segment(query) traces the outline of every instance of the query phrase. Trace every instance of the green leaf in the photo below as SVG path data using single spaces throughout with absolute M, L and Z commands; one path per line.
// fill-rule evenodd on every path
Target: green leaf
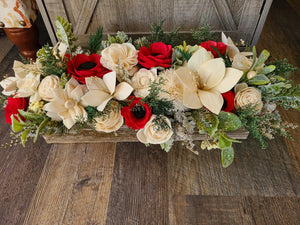
M 37 130 L 35 135 L 34 142 L 35 143 L 38 137 L 38 136 L 43 128 L 46 126 L 51 119 L 48 117 L 47 116 L 39 126 Z
M 95 35 L 90 35 L 89 44 L 89 50 L 91 54 L 93 53 L 97 53 L 100 48 L 102 39 L 103 37 L 103 29 L 102 27 L 98 27 L 96 32 Z
M 254 68 L 253 69 L 254 71 L 258 70 L 259 67 L 269 58 L 270 54 L 271 53 L 266 50 L 263 50 L 260 55 L 256 63 L 255 64 Z
M 23 146 L 24 148 L 25 146 L 25 144 L 27 140 L 27 137 L 29 133 L 31 130 L 32 129 L 28 129 L 24 130 L 24 131 L 21 136 L 21 142 Z
M 232 142 L 228 140 L 224 137 L 222 133 L 220 133 L 219 136 L 219 143 L 218 141 L 219 148 L 223 149 L 228 148 L 232 146 Z
M 252 49 L 253 54 L 253 58 L 251 68 L 250 66 L 249 71 L 253 68 L 254 64 L 255 64 L 257 55 L 256 48 L 254 45 Z
M 30 125 L 31 124 L 24 123 L 18 115 L 16 116 L 19 118 L 20 122 L 13 116 L 15 115 L 11 115 L 12 125 L 12 130 L 15 132 L 19 132 L 25 127 Z
M 270 82 L 269 78 L 262 74 L 259 74 L 247 81 L 248 85 L 264 85 L 270 83 Z
M 21 116 L 25 118 L 26 120 L 35 121 L 33 122 L 38 122 L 38 123 L 42 121 L 43 121 L 44 117 L 43 115 L 35 113 L 27 112 L 22 110 L 18 110 Z
M 238 116 L 233 113 L 232 113 L 221 111 L 218 116 L 219 122 L 218 128 L 225 131 L 231 131 L 239 129 L 242 125 L 241 121 Z
M 241 141 L 231 138 L 224 133 L 222 134 L 223 138 L 224 138 L 229 141 L 232 142 L 239 143 L 243 143 Z
M 273 65 L 268 65 L 270 66 L 266 66 L 259 71 L 258 74 L 267 74 L 272 72 L 277 68 Z
M 192 114 L 192 116 L 194 119 L 196 123 L 197 128 L 199 129 L 199 133 L 205 133 L 207 132 L 210 137 L 214 136 L 214 135 L 218 128 L 219 120 L 217 116 L 213 114 L 208 112 L 204 112 L 199 110 L 194 110 Z
M 61 39 L 62 42 L 67 45 L 70 50 L 70 46 L 74 43 L 72 42 L 75 41 L 78 39 L 72 32 L 72 24 L 68 22 L 65 18 L 57 16 L 56 18 L 56 22 L 57 32 L 56 34 L 59 39 Z
M 225 168 L 232 164 L 234 157 L 234 151 L 233 147 L 227 147 L 229 148 L 222 149 L 221 154 L 222 167 L 223 166 Z

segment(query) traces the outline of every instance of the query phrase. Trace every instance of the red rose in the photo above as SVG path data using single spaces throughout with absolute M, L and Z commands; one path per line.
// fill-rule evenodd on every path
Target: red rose
M 213 48 L 211 47 L 213 47 L 219 51 L 221 55 L 224 55 L 227 47 L 224 43 L 220 42 L 210 41 L 205 41 L 207 42 L 203 42 L 199 45 L 204 48 L 208 51 L 209 51 L 213 54 L 214 58 L 219 58 L 219 56 L 217 52 L 213 50 Z
M 167 68 L 171 66 L 172 58 L 172 47 L 171 45 L 167 45 L 161 42 L 157 42 L 152 44 L 148 48 L 144 46 L 141 47 L 138 53 L 138 62 L 144 67 L 148 69 L 152 68 L 153 67 L 160 67 Z
M 22 98 L 18 98 L 8 97 L 8 102 L 4 110 L 5 110 L 5 118 L 6 118 L 5 122 L 10 124 L 11 126 L 12 122 L 11 119 L 11 115 L 14 115 L 14 118 L 18 120 L 19 122 L 19 120 L 16 115 L 17 114 L 19 114 L 18 109 L 24 110 L 27 108 L 28 104 L 28 99 Z M 21 119 L 24 119 L 21 117 L 20 115 Z
M 233 92 L 231 91 L 227 91 L 229 92 L 222 93 L 222 96 L 224 100 L 223 107 L 222 106 L 222 111 L 228 112 L 232 112 L 233 114 L 234 110 L 234 98 L 235 96 Z
M 103 67 L 100 61 L 101 56 L 98 55 L 94 53 L 88 56 L 84 54 L 78 54 L 71 60 L 67 62 L 67 68 L 68 74 L 72 75 L 75 79 L 79 81 L 80 83 L 85 84 L 85 78 L 88 77 L 94 76 L 102 78 L 106 73 L 111 72 L 107 68 Z
M 131 128 L 135 130 L 141 129 L 144 128 L 145 124 L 149 121 L 152 114 L 150 108 L 146 103 L 142 103 L 141 100 L 143 98 L 139 98 L 132 96 L 128 98 L 130 99 L 128 100 L 134 100 L 128 105 L 130 106 L 123 107 L 121 110 L 121 115 L 124 117 L 126 125 Z

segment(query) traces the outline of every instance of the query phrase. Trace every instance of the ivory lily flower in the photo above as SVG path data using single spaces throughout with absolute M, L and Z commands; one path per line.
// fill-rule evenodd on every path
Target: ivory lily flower
M 58 88 L 54 90 L 54 99 L 49 103 L 45 104 L 43 110 L 47 111 L 47 115 L 53 119 L 58 121 L 63 120 L 64 125 L 69 129 L 75 124 L 78 119 L 87 120 L 87 114 L 84 108 L 80 102 L 81 98 L 84 94 L 86 89 L 85 85 L 80 85 L 76 79 L 71 78 L 66 85 L 64 89 Z
M 117 99 L 118 100 L 123 100 L 127 98 L 131 93 L 133 89 L 128 83 L 124 82 L 119 83 L 116 87 L 116 72 L 114 71 L 104 75 L 102 79 L 97 77 L 89 77 L 85 78 L 87 87 L 89 91 L 81 98 L 82 102 L 83 105 L 97 107 L 98 112 L 99 111 L 103 111 L 107 103 L 113 98 Z
M 243 72 L 239 70 L 232 68 L 226 68 L 222 58 L 210 59 L 207 52 L 204 48 L 199 47 L 196 53 L 192 56 L 188 62 L 188 67 L 182 67 L 176 70 L 176 74 L 184 86 L 183 97 L 183 105 L 187 107 L 192 109 L 196 109 L 200 108 L 204 106 L 213 113 L 218 114 L 223 106 L 223 98 L 221 94 L 228 91 L 234 87 L 234 86 L 239 80 L 243 74 Z

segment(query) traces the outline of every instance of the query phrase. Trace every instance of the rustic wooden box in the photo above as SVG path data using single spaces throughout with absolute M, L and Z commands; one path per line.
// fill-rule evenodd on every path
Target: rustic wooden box
M 189 33 L 191 29 L 196 29 L 202 24 L 204 20 L 214 27 L 215 31 L 219 32 L 223 31 L 235 41 L 244 40 L 249 44 L 255 45 L 259 37 L 272 2 L 272 0 L 170 0 L 130 0 L 122 1 L 100 0 L 37 0 L 38 5 L 53 45 L 57 42 L 55 35 L 55 21 L 57 16 L 65 17 L 72 23 L 74 32 L 79 38 L 79 44 L 84 47 L 87 45 L 90 33 L 95 33 L 98 26 L 102 26 L 105 34 L 114 34 L 118 31 L 123 31 L 134 36 L 147 35 L 153 22 L 158 22 L 163 19 L 166 19 L 164 25 L 165 31 L 171 31 L 177 27 L 181 27 L 180 32 L 184 34 Z
M 139 142 L 136 136 L 136 131 L 124 125 L 116 132 L 112 133 L 97 132 L 91 129 L 85 129 L 81 131 L 78 135 L 75 131 L 71 130 L 68 134 L 60 135 L 55 134 L 49 135 L 45 135 L 43 136 L 47 143 L 88 143 L 111 142 Z M 235 131 L 227 132 L 228 136 L 235 139 L 247 139 L 249 133 L 246 129 L 242 128 Z M 192 136 L 193 140 L 204 140 L 206 136 L 205 134 L 200 134 L 196 131 Z M 180 141 L 182 140 L 179 136 L 175 136 L 175 141 Z

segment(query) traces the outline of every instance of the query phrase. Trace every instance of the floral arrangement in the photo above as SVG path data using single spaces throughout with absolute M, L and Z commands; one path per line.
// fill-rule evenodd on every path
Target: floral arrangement
M 145 144 L 158 144 L 167 152 L 171 149 L 175 136 L 179 137 L 188 149 L 197 154 L 191 135 L 196 132 L 207 134 L 201 145 L 202 149 L 221 149 L 222 166 L 227 167 L 232 163 L 234 155 L 233 142 L 241 142 L 231 138 L 225 133 L 244 127 L 261 143 L 262 148 L 266 148 L 266 139 L 272 139 L 276 133 L 289 138 L 288 129 L 297 127 L 282 120 L 276 108 L 281 105 L 286 109 L 300 109 L 300 85 L 294 85 L 288 78 L 288 73 L 297 69 L 283 60 L 267 61 L 270 54 L 266 49 L 258 55 L 255 48 L 248 52 L 242 40 L 239 46 L 222 33 L 221 42 L 212 41 L 214 36 L 207 24 L 192 33 L 198 44 L 191 46 L 184 41 L 182 45 L 177 45 L 179 28 L 167 34 L 163 33 L 162 22 L 152 25 L 151 35 L 133 40 L 123 32 L 119 32 L 115 37 L 108 35 L 107 40 L 102 40 L 103 34 L 102 28 L 98 28 L 96 34 L 90 36 L 89 48 L 85 50 L 74 44 L 77 39 L 72 32 L 71 24 L 58 16 L 56 24 L 59 43 L 53 47 L 46 45 L 38 51 L 36 62 L 15 61 L 13 67 L 15 77 L 6 77 L 0 83 L 3 88 L 1 99 L 5 112 L 5 121 L 12 125 L 12 143 L 25 143 L 30 136 L 36 140 L 40 134 L 58 134 L 63 135 L 71 130 L 78 130 L 88 127 L 98 132 L 117 132 L 120 127 L 125 126 L 136 131 L 137 140 Z M 244 47 L 244 51 L 240 51 L 239 47 Z

